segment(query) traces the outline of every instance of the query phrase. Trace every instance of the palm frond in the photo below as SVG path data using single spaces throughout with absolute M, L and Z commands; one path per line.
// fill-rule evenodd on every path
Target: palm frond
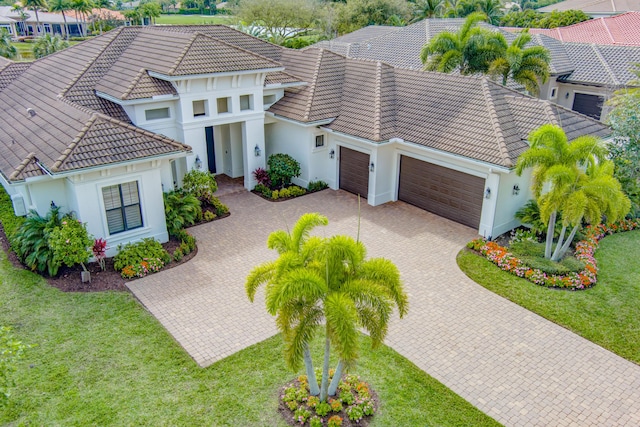
M 356 307 L 354 301 L 345 294 L 338 292 L 333 292 L 325 299 L 325 318 L 330 339 L 336 350 L 339 358 L 344 362 L 346 366 L 350 366 L 357 358 L 358 343 L 359 333 L 357 328 L 358 322 L 358 317 Z
M 245 286 L 245 290 L 250 302 L 254 303 L 255 294 L 258 288 L 263 284 L 267 283 L 273 277 L 276 267 L 276 262 L 267 262 L 253 268 L 246 279 Z

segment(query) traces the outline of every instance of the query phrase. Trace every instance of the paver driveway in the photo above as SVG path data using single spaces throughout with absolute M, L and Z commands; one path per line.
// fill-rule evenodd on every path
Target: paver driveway
M 372 256 L 386 256 L 398 265 L 410 296 L 410 314 L 401 321 L 393 320 L 386 343 L 489 415 L 506 425 L 521 426 L 541 426 L 640 425 L 640 367 L 629 362 L 574 334 L 486 290 L 468 279 L 456 266 L 455 257 L 460 248 L 476 234 L 473 230 L 402 203 L 392 203 L 374 208 L 362 203 L 361 238 Z M 206 366 L 243 348 L 275 334 L 274 320 L 266 314 L 261 293 L 255 304 L 249 304 L 244 293 L 244 279 L 252 266 L 276 256 L 265 245 L 268 233 L 291 224 L 304 212 L 319 212 L 328 216 L 331 225 L 320 229 L 322 233 L 355 235 L 357 224 L 357 200 L 352 194 L 329 190 L 282 203 L 269 203 L 247 192 L 222 196 L 233 212 L 229 218 L 191 229 L 199 241 L 198 255 L 190 263 L 129 283 L 130 289 L 201 366 Z

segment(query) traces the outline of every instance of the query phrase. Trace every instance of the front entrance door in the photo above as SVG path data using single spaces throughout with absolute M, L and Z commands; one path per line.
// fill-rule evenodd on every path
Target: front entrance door
M 207 152 L 208 164 L 208 168 L 210 173 L 215 174 L 216 172 L 216 164 L 214 144 L 214 135 L 213 126 L 208 126 L 210 127 L 205 127 L 206 141 Z

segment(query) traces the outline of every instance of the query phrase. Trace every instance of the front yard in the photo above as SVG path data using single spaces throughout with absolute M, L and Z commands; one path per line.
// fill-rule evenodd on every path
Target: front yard
M 281 426 L 285 424 L 277 412 L 277 390 L 295 375 L 284 367 L 281 336 L 277 336 L 244 350 L 205 369 L 199 368 L 152 315 L 142 308 L 128 292 L 64 293 L 48 286 L 42 278 L 30 272 L 13 268 L 1 252 L 0 257 L 0 325 L 13 326 L 15 337 L 32 346 L 20 364 L 10 405 L 0 412 L 0 424 L 65 425 L 258 425 Z M 362 344 L 362 357 L 356 373 L 371 383 L 381 398 L 382 406 L 372 425 L 422 425 L 426 422 L 435 425 L 496 425 L 498 424 L 386 346 L 373 353 L 366 342 Z M 320 355 L 321 343 L 315 343 L 315 352 Z
M 599 269 L 597 286 L 583 291 L 570 291 L 550 289 L 540 286 L 501 270 L 487 260 L 467 250 L 461 251 L 458 256 L 458 265 L 472 279 L 486 288 L 536 313 L 633 362 L 640 364 L 640 282 L 640 230 L 611 235 L 601 240 L 596 255 Z

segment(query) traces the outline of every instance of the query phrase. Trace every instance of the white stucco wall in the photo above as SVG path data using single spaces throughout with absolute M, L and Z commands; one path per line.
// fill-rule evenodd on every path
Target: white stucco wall
M 496 237 L 520 225 L 520 221 L 514 218 L 516 211 L 532 198 L 530 187 L 531 170 L 529 169 L 523 172 L 522 176 L 518 177 L 513 171 L 510 173 L 504 173 L 500 175 L 500 186 L 497 199 L 497 207 L 495 215 L 493 231 L 493 237 Z M 513 193 L 515 184 L 520 190 L 517 195 Z
M 307 127 L 282 120 L 277 120 L 276 122 L 265 127 L 266 151 L 266 160 L 271 154 L 284 153 L 288 154 L 300 163 L 301 171 L 301 176 L 292 180 L 296 184 L 305 187 L 308 185 L 310 174 L 310 151 L 312 137 L 315 127 Z M 321 165 L 320 156 L 314 156 L 314 159 L 319 162 L 314 166 L 314 178 L 321 174 L 320 165 Z

